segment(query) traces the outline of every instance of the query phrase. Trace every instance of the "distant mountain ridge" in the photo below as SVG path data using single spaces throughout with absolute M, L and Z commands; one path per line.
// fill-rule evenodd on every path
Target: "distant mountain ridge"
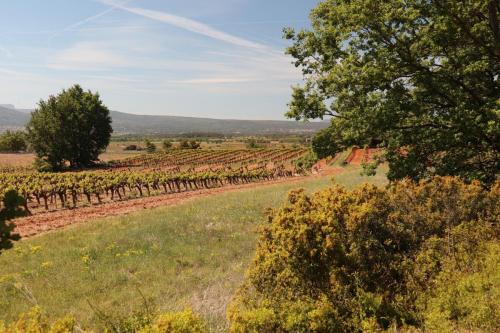
M 4 131 L 8 129 L 17 129 L 25 126 L 25 125 L 29 120 L 30 116 L 29 113 L 22 112 L 14 108 L 11 108 L 10 105 L 2 104 L 0 107 L 0 132 Z
M 224 119 L 200 118 L 193 117 L 171 116 L 139 115 L 126 113 L 115 111 L 111 111 L 112 125 L 114 130 L 114 134 L 122 134 L 177 135 L 195 133 L 235 135 L 295 134 L 300 134 L 313 133 L 328 126 L 328 122 L 303 122 L 271 120 L 246 120 Z M 0 104 L 0 132 L 10 129 L 19 129 L 24 127 L 29 120 L 30 114 L 32 110 L 22 109 L 16 109 L 12 104 Z

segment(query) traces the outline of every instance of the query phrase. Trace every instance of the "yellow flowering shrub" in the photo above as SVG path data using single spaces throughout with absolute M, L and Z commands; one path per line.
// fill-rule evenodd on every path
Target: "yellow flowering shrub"
M 116 322 L 109 327 L 103 327 L 103 332 L 129 332 L 152 333 L 203 333 L 208 332 L 208 328 L 203 320 L 189 309 L 181 312 L 170 312 L 159 315 L 151 324 L 146 324 L 139 319 L 133 316 L 124 319 L 120 322 Z M 40 308 L 34 307 L 29 313 L 20 315 L 19 319 L 7 325 L 0 321 L 0 333 L 62 333 L 83 332 L 81 328 L 76 329 L 76 323 L 74 318 L 70 316 L 59 319 L 52 323 L 42 314 Z
M 291 192 L 286 205 L 270 214 L 268 223 L 261 229 L 257 250 L 246 280 L 229 306 L 228 313 L 231 332 L 374 332 L 396 327 L 424 327 L 426 316 L 420 305 L 426 303 L 422 298 L 438 281 L 444 265 L 453 261 L 454 268 L 468 264 L 472 257 L 459 254 L 476 253 L 486 241 L 497 241 L 500 200 L 499 182 L 488 190 L 476 182 L 466 184 L 454 177 L 438 177 L 431 180 L 415 183 L 403 181 L 384 189 L 371 185 L 364 185 L 351 192 L 337 185 L 309 196 L 300 190 Z
M 461 267 L 464 261 L 451 260 L 445 263 L 441 271 L 436 278 L 432 287 L 428 289 L 426 293 L 421 296 L 421 305 L 424 318 L 424 326 L 427 331 L 449 333 L 459 331 L 470 332 L 475 331 L 500 332 L 500 242 L 493 241 L 484 244 L 477 251 L 458 254 L 467 258 L 467 267 Z
M 74 318 L 69 316 L 58 320 L 53 323 L 49 323 L 46 317 L 43 316 L 39 308 L 35 306 L 29 313 L 21 315 L 17 321 L 13 322 L 6 326 L 5 324 L 0 321 L 0 333 L 68 333 L 73 332 L 75 326 L 75 322 Z
M 193 311 L 189 309 L 181 312 L 171 312 L 160 315 L 152 325 L 147 326 L 140 331 L 142 333 L 204 333 L 209 331 L 204 321 L 198 316 L 192 312 Z

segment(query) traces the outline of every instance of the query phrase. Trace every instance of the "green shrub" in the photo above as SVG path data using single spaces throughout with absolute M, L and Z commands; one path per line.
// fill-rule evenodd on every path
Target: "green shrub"
M 395 326 L 420 329 L 434 322 L 426 309 L 442 309 L 443 305 L 433 299 L 443 300 L 444 295 L 454 295 L 453 290 L 445 288 L 446 267 L 450 265 L 467 280 L 474 273 L 467 270 L 473 257 L 465 254 L 475 253 L 487 242 L 497 240 L 499 208 L 500 182 L 488 191 L 477 182 L 466 184 L 455 178 L 443 177 L 415 184 L 409 181 L 396 183 L 386 190 L 368 184 L 350 192 L 338 185 L 309 196 L 300 190 L 290 193 L 287 205 L 269 215 L 269 223 L 262 228 L 256 254 L 246 280 L 227 310 L 232 332 L 272 331 L 281 332 L 352 332 L 385 330 Z M 468 329 L 490 329 L 496 325 L 496 318 L 479 309 L 492 307 L 477 293 L 469 291 L 470 301 L 478 306 L 469 312 L 478 314 L 463 316 Z M 460 323 L 460 317 L 446 316 L 453 325 Z M 444 288 L 442 292 L 434 288 L 440 285 Z
M 194 140 L 190 140 L 190 141 L 183 139 L 185 140 L 181 140 L 178 147 L 180 148 L 178 149 L 198 149 L 201 147 L 201 143 L 198 142 Z
M 51 172 L 55 171 L 55 170 L 51 164 L 42 158 L 36 157 L 34 162 L 33 163 L 34 168 L 38 171 L 41 172 Z
M 462 256 L 461 260 L 453 259 L 446 263 L 440 273 L 435 280 L 435 284 L 422 297 L 422 310 L 424 317 L 424 325 L 427 330 L 437 332 L 446 332 L 482 330 L 488 332 L 500 332 L 500 256 L 500 244 L 496 242 L 489 242 L 471 252 L 461 251 L 457 255 Z M 466 267 L 461 267 L 464 261 L 468 263 Z
M 254 149 L 263 148 L 264 146 L 255 139 L 254 138 L 250 138 L 252 139 L 247 140 L 246 144 L 246 148 L 249 149 Z
M 132 145 L 128 145 L 123 149 L 126 151 L 136 151 L 141 150 L 139 146 L 135 144 L 130 144 Z
M 150 139 L 145 139 L 144 144 L 145 144 L 145 148 L 148 154 L 149 153 L 154 153 L 156 150 L 156 145 L 149 140 Z
M 170 150 L 172 148 L 173 144 L 170 140 L 163 140 L 162 145 L 163 145 L 163 149 L 166 151 Z
M 0 135 L 0 152 L 15 152 L 26 151 L 28 147 L 26 137 L 26 133 L 21 131 L 7 131 Z
M 318 158 L 314 152 L 313 151 L 309 151 L 306 155 L 298 159 L 295 163 L 296 168 L 306 170 L 310 170 L 313 166 L 318 160 Z
M 199 149 L 201 147 L 201 143 L 194 140 L 191 140 L 189 143 L 189 148 L 192 149 Z
M 190 146 L 189 141 L 184 139 L 185 140 L 181 140 L 179 144 L 179 149 L 190 149 Z
M 193 311 L 189 309 L 182 312 L 172 312 L 163 314 L 158 317 L 152 325 L 147 326 L 140 331 L 142 333 L 201 333 L 208 332 L 207 326 L 203 320 L 192 312 Z

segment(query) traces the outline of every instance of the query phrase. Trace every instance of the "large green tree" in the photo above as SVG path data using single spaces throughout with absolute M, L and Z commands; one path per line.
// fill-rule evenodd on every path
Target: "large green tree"
M 83 90 L 78 84 L 54 96 L 50 96 L 46 101 L 41 100 L 38 107 L 33 113 L 30 121 L 27 126 L 29 140 L 38 157 L 46 161 L 56 170 L 61 169 L 67 162 L 72 168 L 89 166 L 98 160 L 99 154 L 103 152 L 109 143 L 112 131 L 111 120 L 108 109 L 102 102 L 98 93 Z
M 362 145 L 376 144 L 386 148 L 386 157 L 390 165 L 389 178 L 396 179 L 407 177 L 418 179 L 434 175 L 458 175 L 468 179 L 479 179 L 486 183 L 494 180 L 499 172 L 500 118 L 500 29 L 499 24 L 500 0 L 388 0 L 384 1 L 362 0 L 324 0 L 311 13 L 312 29 L 297 32 L 291 29 L 285 29 L 285 37 L 294 42 L 287 52 L 295 58 L 295 65 L 303 70 L 305 84 L 295 87 L 287 116 L 298 120 L 315 118 L 332 117 L 330 128 L 320 133 L 315 142 L 315 150 L 321 155 L 333 154 L 353 144 Z

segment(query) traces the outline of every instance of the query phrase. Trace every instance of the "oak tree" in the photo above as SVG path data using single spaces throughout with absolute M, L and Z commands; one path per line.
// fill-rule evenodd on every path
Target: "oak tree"
M 361 0 L 324 0 L 311 13 L 312 29 L 299 31 L 285 28 L 285 37 L 294 42 L 287 52 L 294 58 L 296 66 L 302 69 L 305 81 L 304 85 L 295 87 L 287 116 L 298 120 L 331 117 L 331 129 L 321 132 L 315 141 L 315 149 L 320 155 L 333 154 L 353 145 L 377 145 L 386 148 L 386 158 L 390 165 L 389 178 L 394 179 L 409 177 L 416 180 L 434 175 L 457 175 L 467 179 L 477 179 L 490 184 L 499 172 L 500 122 L 500 51 L 500 0 L 391 0 L 383 1 Z
M 75 85 L 55 96 L 50 96 L 46 101 L 41 100 L 37 108 L 32 114 L 30 121 L 27 126 L 28 137 L 32 146 L 38 157 L 49 163 L 54 170 L 61 170 L 67 162 L 73 168 L 87 167 L 96 162 L 99 156 L 109 144 L 110 138 L 112 132 L 111 121 L 108 108 L 103 104 L 98 93 L 83 90 L 79 85 Z

